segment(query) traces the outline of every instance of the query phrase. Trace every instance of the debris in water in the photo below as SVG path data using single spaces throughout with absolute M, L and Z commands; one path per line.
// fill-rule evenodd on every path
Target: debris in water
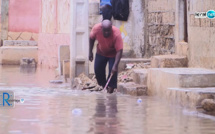
M 142 99 L 138 99 L 137 102 L 138 103 L 142 103 Z
M 63 83 L 63 80 L 52 80 L 48 82 L 55 84 L 59 84 Z
M 76 108 L 72 110 L 72 114 L 75 115 L 80 116 L 82 114 L 82 110 L 78 108 Z

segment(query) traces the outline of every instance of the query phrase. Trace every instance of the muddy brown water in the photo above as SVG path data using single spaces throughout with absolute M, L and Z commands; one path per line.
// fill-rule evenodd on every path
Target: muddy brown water
M 215 134 L 215 118 L 211 116 L 206 115 L 192 111 L 187 110 L 154 97 L 134 97 L 117 93 L 111 95 L 100 92 L 76 91 L 70 89 L 68 85 L 54 85 L 49 83 L 49 80 L 53 80 L 55 78 L 53 70 L 39 68 L 36 70 L 24 70 L 17 67 L 5 66 L 0 68 L 0 90 L 11 90 L 15 92 L 16 99 L 25 99 L 24 103 L 16 103 L 14 108 L 0 108 L 0 134 Z M 142 102 L 138 103 L 137 99 L 142 99 Z

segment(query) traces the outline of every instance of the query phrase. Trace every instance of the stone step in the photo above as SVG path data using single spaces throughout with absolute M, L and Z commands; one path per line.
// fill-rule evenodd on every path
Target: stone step
M 197 108 L 201 108 L 202 106 L 202 101 L 206 99 L 214 99 L 215 95 L 215 87 L 210 87 L 206 88 L 168 88 L 166 95 L 167 99 L 177 103 L 184 107 L 192 108 L 196 109 Z
M 118 68 L 119 72 L 125 70 L 126 66 L 126 64 L 141 63 L 146 63 L 150 64 L 151 62 L 151 60 L 150 59 L 140 58 L 122 58 L 119 64 Z
M 25 40 L 4 40 L 3 42 L 3 46 L 36 46 L 39 44 L 35 41 Z
M 124 94 L 128 94 L 134 96 L 141 96 L 146 95 L 147 89 L 147 87 L 146 86 L 137 84 L 133 82 L 130 82 L 126 83 L 119 83 L 118 86 L 117 91 Z
M 188 61 L 186 56 L 170 55 L 160 55 L 158 56 L 153 56 L 151 62 L 151 67 L 154 68 L 174 68 L 187 67 L 188 65 Z
M 147 81 L 148 71 L 147 69 L 134 69 L 132 73 L 132 75 L 133 81 L 137 84 L 143 85 L 147 85 Z
M 188 47 L 189 49 L 188 45 L 189 46 L 187 42 L 178 42 L 176 45 L 176 54 L 182 56 L 188 56 Z
M 190 88 L 201 87 L 199 88 L 208 87 L 215 87 L 215 71 L 206 69 L 194 68 L 152 68 L 148 70 L 148 81 L 147 79 L 148 93 L 150 95 L 158 95 L 163 96 L 168 88 Z
M 35 60 L 38 64 L 38 47 L 36 46 L 2 46 L 4 47 L 0 47 L 0 64 L 5 65 L 20 65 L 20 63 L 21 59 L 27 57 L 27 58 L 31 58 L 35 59 Z

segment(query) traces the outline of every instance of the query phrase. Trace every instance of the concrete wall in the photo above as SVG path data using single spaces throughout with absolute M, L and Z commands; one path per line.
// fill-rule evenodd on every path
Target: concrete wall
M 58 67 L 58 49 L 60 45 L 69 45 L 70 43 L 70 0 L 42 0 L 42 11 L 41 16 L 42 20 L 41 21 L 41 32 L 39 33 L 38 42 L 38 48 L 39 46 L 38 55 L 39 65 L 45 66 L 47 67 L 54 68 Z
M 202 19 L 198 19 L 194 18 L 194 13 L 197 12 L 206 12 L 209 10 L 214 10 L 215 8 L 215 1 L 213 0 L 203 0 L 205 1 L 199 0 L 188 0 L 188 32 L 189 56 L 188 55 L 189 61 L 189 66 L 192 67 L 199 67 L 215 69 L 215 42 L 215 19 L 207 19 L 209 18 Z
M 148 9 L 147 14 L 148 14 L 147 19 L 147 32 L 148 38 L 147 36 L 147 41 L 145 41 L 146 47 L 145 52 L 145 56 L 149 57 L 155 55 L 175 53 L 175 37 L 174 33 L 175 27 L 175 13 L 176 7 L 175 0 L 145 0 L 146 2 L 146 8 Z
M 22 0 L 24 1 L 16 0 L 10 0 L 9 5 L 9 13 L 8 36 L 8 40 L 38 40 L 38 35 L 40 28 L 40 19 L 41 1 L 39 0 Z

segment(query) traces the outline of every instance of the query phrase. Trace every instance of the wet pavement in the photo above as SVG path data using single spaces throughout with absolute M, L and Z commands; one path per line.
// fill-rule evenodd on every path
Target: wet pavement
M 117 93 L 111 95 L 101 92 L 92 92 L 71 90 L 68 85 L 54 85 L 49 83 L 49 80 L 55 79 L 54 71 L 49 69 L 25 70 L 15 67 L 8 66 L 10 67 L 0 67 L 0 90 L 11 90 L 15 92 L 15 98 L 18 99 L 24 98 L 24 103 L 16 103 L 14 108 L 4 108 L 0 107 L 0 134 L 215 134 L 215 118 L 210 116 L 204 115 L 196 112 L 183 109 L 178 106 L 174 106 L 169 103 L 154 97 L 134 97 Z M 143 101 L 136 101 L 139 99 Z

